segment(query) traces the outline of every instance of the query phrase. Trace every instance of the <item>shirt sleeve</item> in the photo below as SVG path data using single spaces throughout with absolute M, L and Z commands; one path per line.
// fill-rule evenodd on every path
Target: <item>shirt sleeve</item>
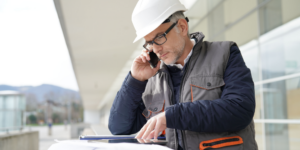
M 145 108 L 144 104 L 141 97 L 142 97 L 142 93 L 144 92 L 147 82 L 147 81 L 141 82 L 143 81 L 139 81 L 132 77 L 130 72 L 129 72 L 115 98 L 110 111 L 109 123 L 108 127 L 112 134 L 117 135 L 127 135 L 135 133 L 139 131 L 146 122 L 146 118 L 142 115 L 142 113 Z
M 254 83 L 253 82 L 250 70 L 246 66 L 239 49 L 237 46 L 232 46 L 230 50 L 230 55 L 228 63 L 223 77 L 226 84 L 222 88 L 222 93 L 220 99 L 212 100 L 201 100 L 192 102 L 182 103 L 176 104 L 166 108 L 166 119 L 168 128 L 173 128 L 183 130 L 189 130 L 199 132 L 224 132 L 237 131 L 245 128 L 252 121 L 255 109 Z

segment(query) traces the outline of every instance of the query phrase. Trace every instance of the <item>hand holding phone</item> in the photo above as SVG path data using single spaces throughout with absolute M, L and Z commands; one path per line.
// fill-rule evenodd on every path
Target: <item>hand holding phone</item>
M 148 52 L 147 50 L 143 50 L 141 54 L 137 57 L 135 59 L 131 67 L 131 76 L 140 81 L 144 81 L 147 80 L 156 74 L 156 73 L 160 68 L 160 63 L 159 59 L 154 52 Z

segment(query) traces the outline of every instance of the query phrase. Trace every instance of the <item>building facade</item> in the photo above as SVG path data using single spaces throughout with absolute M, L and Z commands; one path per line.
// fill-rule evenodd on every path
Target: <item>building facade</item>
M 22 129 L 25 125 L 25 121 L 24 117 L 25 113 L 26 101 L 25 96 L 17 92 L 13 91 L 0 91 L 0 132 L 4 132 L 14 130 L 18 130 Z
M 204 0 L 200 0 L 195 2 L 186 14 L 190 19 L 190 32 L 194 32 L 198 31 L 203 32 L 206 36 L 205 40 L 212 41 L 221 41 L 225 40 L 234 41 L 239 45 L 242 54 L 247 67 L 251 69 L 252 76 L 255 84 L 256 106 L 256 111 L 254 117 L 256 133 L 256 139 L 260 150 L 295 150 L 300 148 L 300 73 L 300 10 L 298 7 L 300 4 L 300 0 Z

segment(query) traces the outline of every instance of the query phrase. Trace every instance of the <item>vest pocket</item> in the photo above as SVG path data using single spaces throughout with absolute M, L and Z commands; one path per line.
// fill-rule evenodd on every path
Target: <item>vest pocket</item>
M 152 98 L 151 102 L 149 99 L 146 103 L 144 102 L 146 108 L 145 109 L 142 114 L 147 120 L 156 115 L 159 113 L 164 111 L 165 100 L 156 100 L 158 99 L 154 100 Z
M 197 76 L 191 78 L 190 91 L 191 89 L 191 101 L 196 100 L 211 100 L 220 98 L 221 94 L 221 90 L 220 88 L 225 85 L 223 78 L 218 76 Z
M 231 137 L 228 137 L 220 138 L 204 141 L 202 141 L 199 145 L 199 149 L 202 150 L 213 149 L 217 149 L 225 147 L 233 146 L 243 144 L 243 141 L 241 137 L 239 136 L 235 136 Z

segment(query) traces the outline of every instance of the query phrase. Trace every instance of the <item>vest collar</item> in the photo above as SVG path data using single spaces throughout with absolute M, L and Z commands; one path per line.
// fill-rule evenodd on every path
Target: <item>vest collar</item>
M 190 34 L 190 38 L 194 38 L 196 40 L 195 43 L 193 50 L 192 55 L 199 54 L 203 39 L 204 39 L 205 35 L 201 32 L 195 32 Z M 160 70 L 157 72 L 164 72 L 169 74 L 167 67 L 167 65 L 166 64 L 162 62 L 160 66 Z M 190 59 L 192 59 L 191 57 Z

